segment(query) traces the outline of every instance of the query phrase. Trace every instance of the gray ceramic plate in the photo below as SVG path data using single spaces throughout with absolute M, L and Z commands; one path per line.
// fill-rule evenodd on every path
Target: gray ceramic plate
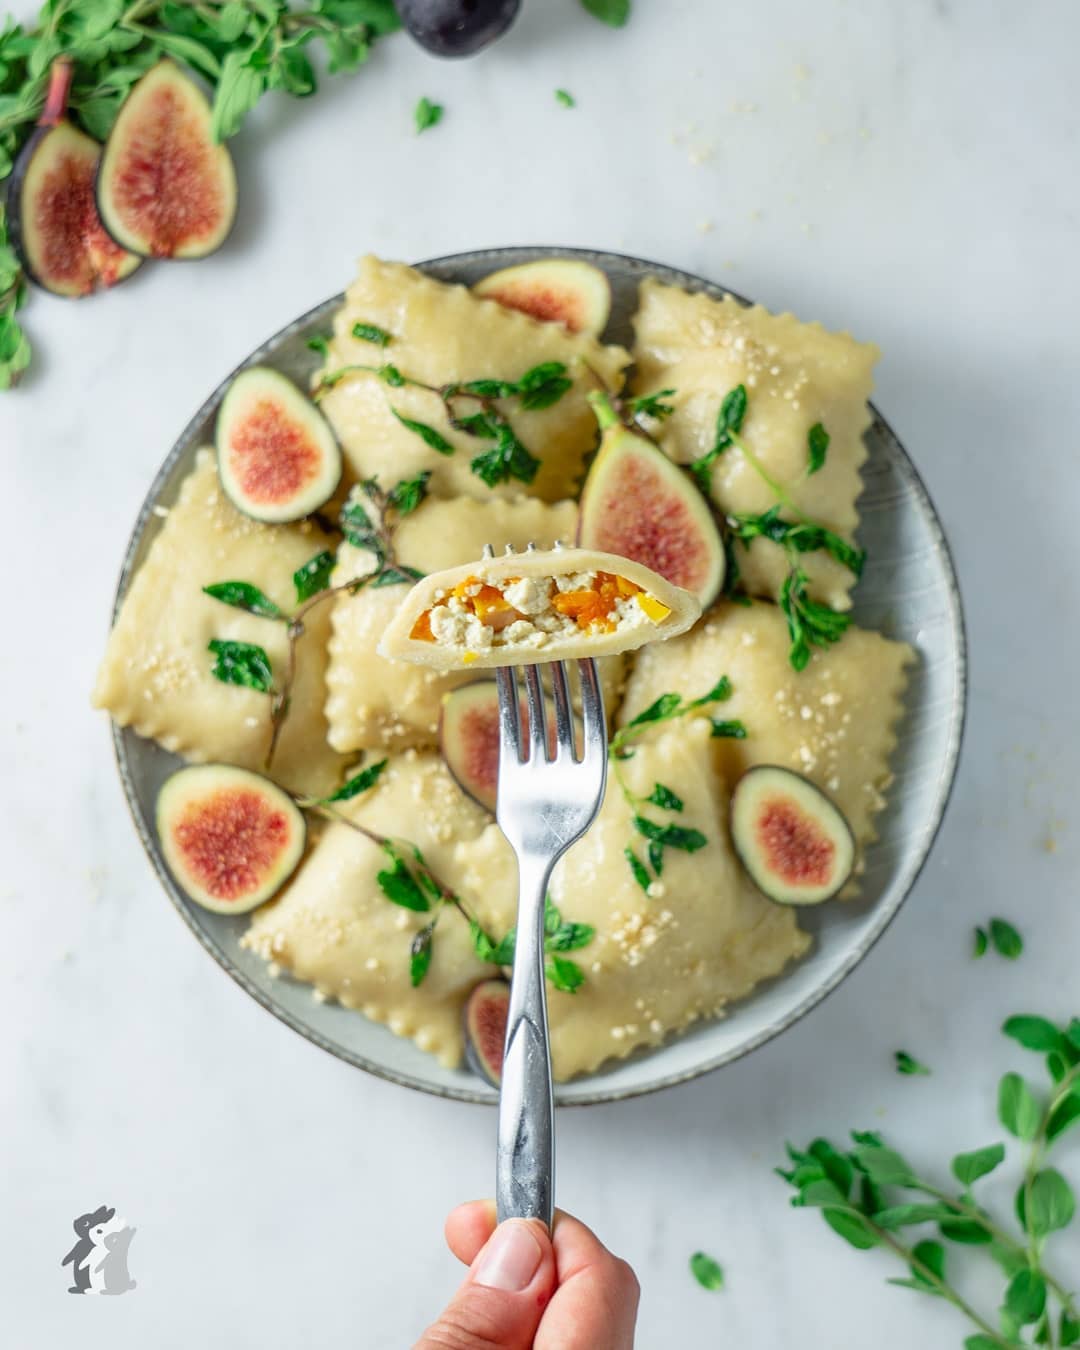
M 742 1056 L 788 1028 L 824 998 L 859 963 L 890 923 L 917 878 L 942 819 L 957 765 L 965 707 L 965 640 L 957 581 L 938 517 L 913 465 L 886 422 L 877 414 L 867 437 L 870 454 L 864 473 L 861 537 L 870 557 L 854 606 L 858 622 L 912 642 L 921 657 L 910 686 L 890 803 L 880 822 L 880 841 L 869 851 L 862 899 L 856 903 L 827 905 L 805 916 L 816 943 L 808 959 L 740 1004 L 724 1020 L 701 1025 L 674 1042 L 557 1089 L 560 1104 L 613 1101 L 689 1080 Z M 428 1055 L 353 1011 L 314 1001 L 310 987 L 268 975 L 264 963 L 237 945 L 245 921 L 211 914 L 190 903 L 175 886 L 162 860 L 154 825 L 154 804 L 159 783 L 177 766 L 176 757 L 125 729 L 113 730 L 119 770 L 137 830 L 169 898 L 205 949 L 259 1003 L 312 1042 L 357 1066 L 403 1085 L 462 1100 L 492 1102 L 496 1095 L 472 1075 L 442 1068 Z M 723 288 L 691 275 L 635 258 L 579 250 L 520 248 L 465 253 L 420 264 L 433 277 L 470 284 L 492 270 L 544 256 L 578 257 L 598 265 L 610 276 L 615 296 L 610 338 L 628 344 L 638 282 L 643 276 L 720 296 Z M 215 413 L 234 372 L 212 394 L 177 440 L 149 489 L 130 541 L 118 589 L 117 606 L 162 524 L 153 507 L 171 505 L 200 445 L 211 442 Z M 243 365 L 272 364 L 303 384 L 317 363 L 305 340 L 326 330 L 343 297 L 337 295 L 294 321 L 253 353 Z

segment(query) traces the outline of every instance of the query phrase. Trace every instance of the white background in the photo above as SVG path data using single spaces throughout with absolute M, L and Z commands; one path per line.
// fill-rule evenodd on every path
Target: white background
M 4 602 L 2 816 L 6 847 L 0 898 L 0 1341 L 18 1350 L 315 1345 L 400 1350 L 435 1313 L 457 1279 L 439 1229 L 453 1202 L 491 1192 L 493 1115 L 387 1086 L 319 1052 L 248 1001 L 188 935 L 153 879 L 124 809 L 104 719 L 87 708 L 126 538 L 148 482 L 178 431 L 220 377 L 268 334 L 345 283 L 361 250 L 412 260 L 482 245 L 560 243 L 626 250 L 700 272 L 761 300 L 881 343 L 877 399 L 925 475 L 956 551 L 973 645 L 970 717 L 959 785 L 931 862 L 890 934 L 836 995 L 780 1040 L 704 1081 L 645 1100 L 560 1114 L 559 1198 L 635 1264 L 643 1282 L 640 1346 L 896 1350 L 959 1346 L 967 1327 L 949 1308 L 884 1285 L 888 1259 L 847 1249 L 813 1214 L 793 1210 L 772 1171 L 785 1139 L 877 1127 L 929 1169 L 995 1137 L 995 1076 L 1019 1058 L 996 1030 L 1010 1011 L 1080 1014 L 1076 692 L 1080 481 L 1080 104 L 1076 98 L 1080 11 L 1072 0 L 767 0 L 754 4 L 643 0 L 626 31 L 604 29 L 570 0 L 531 0 L 512 35 L 474 61 L 444 65 L 395 36 L 358 75 L 331 82 L 307 105 L 272 96 L 234 146 L 241 185 L 240 223 L 224 251 L 206 263 L 154 265 L 112 295 L 76 304 L 36 295 L 25 315 L 37 357 L 21 391 L 0 397 Z M 105 1201 L 138 1226 L 130 1262 L 139 1287 L 128 1299 L 70 1299 L 60 1266 L 75 1214 Z M 969 959 L 971 927 L 996 912 L 1015 918 L 1028 940 L 1021 962 Z M 687 1255 L 701 1246 L 725 1264 L 727 1292 L 706 1294 L 688 1276 Z M 421 93 L 446 104 L 444 124 L 417 139 L 411 109 Z M 890 1064 L 901 1045 L 932 1064 L 932 1078 L 899 1078 Z M 1080 1237 L 1060 1241 L 1057 1267 L 1080 1283 Z M 556 105 L 554 87 L 573 90 L 576 110 Z M 1076 1141 L 1061 1164 L 1080 1174 Z M 987 1196 L 1007 1212 L 1005 1183 Z

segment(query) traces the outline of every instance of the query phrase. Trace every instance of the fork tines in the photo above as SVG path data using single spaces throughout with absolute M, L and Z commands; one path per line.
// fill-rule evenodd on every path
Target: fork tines
M 577 661 L 581 693 L 582 715 L 584 730 L 582 755 L 578 757 L 567 667 L 564 661 L 544 663 L 550 671 L 555 707 L 555 749 L 549 743 L 544 689 L 540 675 L 541 666 L 533 664 L 522 667 L 528 716 L 528 737 L 521 723 L 519 694 L 515 666 L 499 667 L 496 672 L 500 713 L 500 737 L 503 747 L 516 749 L 518 762 L 583 762 L 593 758 L 599 746 L 602 754 L 604 739 L 604 715 L 598 674 L 595 659 L 588 658 Z

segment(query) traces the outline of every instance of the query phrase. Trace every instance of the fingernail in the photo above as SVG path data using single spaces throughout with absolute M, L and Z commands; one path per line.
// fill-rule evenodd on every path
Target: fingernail
M 521 1220 L 507 1220 L 498 1226 L 484 1248 L 474 1276 L 475 1283 L 504 1291 L 519 1292 L 527 1288 L 538 1270 L 543 1254 L 541 1247 L 529 1224 Z

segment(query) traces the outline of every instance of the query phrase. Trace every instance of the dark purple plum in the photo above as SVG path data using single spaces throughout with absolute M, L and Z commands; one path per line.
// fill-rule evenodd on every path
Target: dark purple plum
M 497 39 L 512 25 L 520 8 L 520 0 L 397 0 L 397 8 L 403 24 L 417 42 L 430 52 L 443 57 L 461 57 L 473 54 Z

